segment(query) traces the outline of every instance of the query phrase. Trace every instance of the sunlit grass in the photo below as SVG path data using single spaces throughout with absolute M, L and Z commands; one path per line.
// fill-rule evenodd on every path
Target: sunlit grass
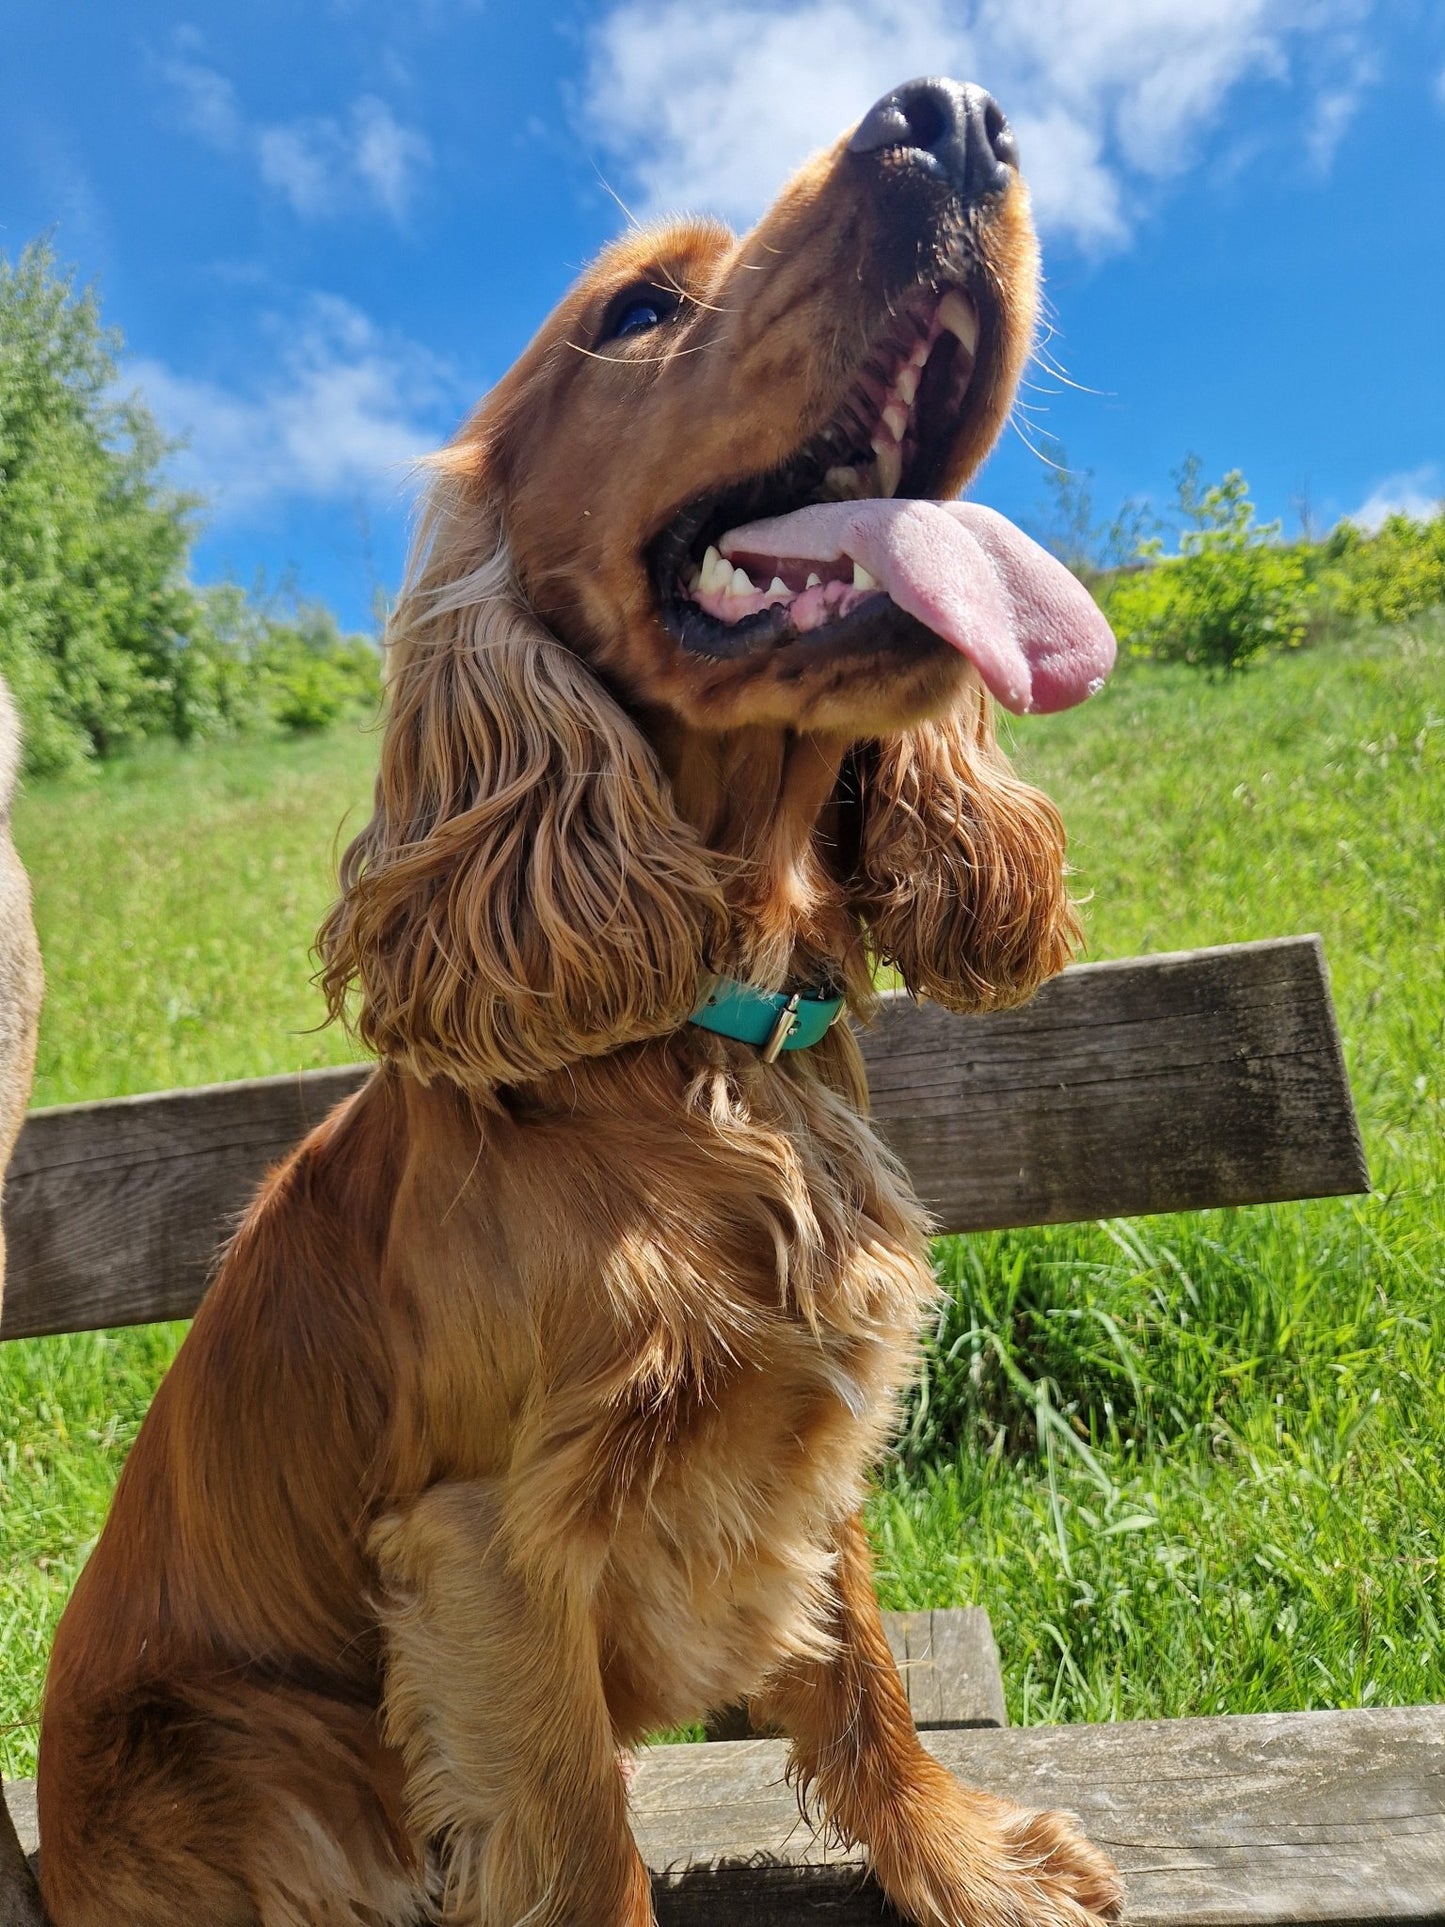
M 889 1604 L 985 1603 L 993 1614 L 1015 1719 L 1104 1718 L 1445 1699 L 1445 891 L 1445 620 L 1270 662 L 1222 687 L 1185 670 L 1125 673 L 1088 708 L 1024 728 L 1016 758 L 1063 806 L 1096 957 L 1318 930 L 1323 933 L 1376 1190 L 1367 1198 L 942 1241 L 938 1258 L 950 1290 L 909 1434 L 873 1508 L 882 1593 Z
M 944 1241 L 939 1262 L 952 1288 L 929 1369 L 929 1399 L 872 1509 L 886 1604 L 985 1603 L 998 1633 L 1014 1718 L 1081 1718 L 1445 1699 L 1445 1153 L 1445 625 L 1438 621 L 1269 663 L 1223 687 L 1182 669 L 1127 672 L 1086 709 L 1021 727 L 1016 758 L 1064 807 L 1095 957 L 1317 930 L 1323 932 L 1377 1190 L 1371 1198 Z M 33 876 L 50 981 L 37 1102 L 55 1102 L 286 1070 L 349 1057 L 350 1045 L 319 1022 L 307 951 L 328 896 L 334 826 L 365 808 L 376 741 L 341 731 L 313 740 L 155 754 L 26 794 L 17 831 Z M 0 1729 L 0 1768 L 28 1769 L 46 1645 L 67 1589 L 99 1525 L 120 1460 L 180 1334 L 170 1327 L 0 1346 Z

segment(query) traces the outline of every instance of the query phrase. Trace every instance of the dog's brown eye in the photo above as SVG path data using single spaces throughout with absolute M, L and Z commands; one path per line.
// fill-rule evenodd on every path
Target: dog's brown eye
M 671 319 L 681 307 L 681 298 L 675 290 L 644 284 L 623 291 L 610 305 L 598 334 L 598 343 L 644 333 Z

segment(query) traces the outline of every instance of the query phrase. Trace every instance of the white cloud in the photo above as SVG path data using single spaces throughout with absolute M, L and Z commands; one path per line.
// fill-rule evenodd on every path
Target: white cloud
M 246 130 L 232 83 L 221 74 L 197 61 L 179 55 L 162 63 L 161 73 L 178 94 L 183 126 L 217 148 L 229 150 L 241 145 Z
M 1429 463 L 1415 469 L 1387 476 L 1377 483 L 1365 501 L 1348 519 L 1369 530 L 1377 530 L 1389 515 L 1402 514 L 1418 521 L 1429 521 L 1445 508 L 1445 479 L 1438 464 Z
M 333 215 L 356 203 L 371 203 L 400 223 L 410 208 L 420 174 L 431 162 L 431 146 L 421 132 L 398 121 L 387 104 L 372 94 L 360 96 L 343 116 L 319 116 L 269 123 L 248 118 L 229 79 L 194 56 L 197 41 L 192 33 L 182 43 L 182 51 L 161 62 L 159 70 L 177 98 L 182 126 L 220 152 L 246 155 L 266 185 L 284 196 L 298 215 L 313 219 Z
M 417 172 L 431 162 L 430 144 L 418 130 L 399 124 L 385 103 L 373 96 L 364 96 L 356 102 L 352 112 L 354 142 L 353 163 L 357 176 L 369 186 L 376 201 L 398 220 L 406 213 Z
M 276 356 L 260 379 L 239 388 L 182 374 L 155 360 L 133 360 L 124 371 L 127 383 L 138 388 L 168 435 L 184 438 L 188 446 L 172 461 L 175 480 L 205 495 L 217 520 L 230 520 L 283 499 L 392 498 L 407 482 L 413 462 L 448 433 L 464 401 L 458 382 L 445 364 L 417 345 L 382 333 L 362 311 L 334 296 L 312 296 L 299 319 L 271 318 L 268 332 L 278 344 Z
M 593 31 L 583 103 L 583 123 L 623 175 L 618 186 L 639 189 L 648 213 L 680 206 L 704 206 L 745 222 L 759 213 L 785 174 L 810 151 L 829 142 L 893 84 L 918 73 L 948 73 L 982 82 L 996 94 L 1014 122 L 1042 226 L 1092 246 L 1122 241 L 1141 188 L 1187 168 L 1241 81 L 1256 77 L 1286 83 L 1303 66 L 1311 94 L 1340 96 L 1321 121 L 1320 146 L 1348 120 L 1337 69 L 1344 44 L 1371 0 L 977 0 L 785 0 L 774 6 L 731 0 L 698 11 L 693 0 L 619 0 Z

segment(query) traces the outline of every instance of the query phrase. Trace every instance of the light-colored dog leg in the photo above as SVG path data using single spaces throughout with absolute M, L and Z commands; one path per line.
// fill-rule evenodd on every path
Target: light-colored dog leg
M 387 1636 L 386 1734 L 407 1760 L 407 1810 L 414 1829 L 441 1851 L 446 1870 L 445 1920 L 487 1927 L 648 1927 L 653 1919 L 648 1874 L 629 1831 L 623 1778 L 604 1695 L 590 1604 L 557 1587 L 537 1598 L 507 1561 L 493 1488 L 482 1483 L 436 1486 L 374 1531 L 372 1546 L 386 1590 L 381 1612 Z
M 10 807 L 19 758 L 18 726 L 8 691 L 0 680 L 0 1180 L 25 1114 L 31 1090 L 43 980 L 32 918 L 28 881 L 10 840 Z M 44 1927 L 45 1915 L 7 1809 L 0 1796 L 0 1927 Z M 0 1305 L 3 1309 L 5 1251 L 3 1229 L 0 1224 Z
M 922 1747 L 884 1632 L 871 1580 L 869 1555 L 861 1521 L 854 1517 L 840 1535 L 831 1627 L 838 1646 L 833 1659 L 794 1662 L 749 1703 L 755 1729 L 774 1723 L 793 1740 L 795 1771 L 802 1789 L 817 1794 L 831 1824 L 844 1838 L 866 1845 L 874 1872 L 895 1906 L 921 1927 L 1094 1927 L 1118 1920 L 1123 1902 L 1116 1872 L 1066 1815 L 1031 1812 L 962 1785 Z

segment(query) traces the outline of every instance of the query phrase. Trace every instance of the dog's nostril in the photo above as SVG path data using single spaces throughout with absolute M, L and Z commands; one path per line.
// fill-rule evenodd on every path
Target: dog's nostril
M 849 151 L 862 156 L 899 148 L 926 156 L 970 206 L 1004 191 L 1018 162 L 1017 143 L 1001 107 L 981 86 L 930 77 L 912 80 L 880 99 L 863 119 L 849 141 Z
M 950 103 L 927 85 L 915 90 L 905 90 L 905 98 L 899 101 L 908 127 L 910 143 L 928 152 L 943 142 L 953 130 L 949 111 Z
M 990 96 L 985 95 L 982 118 L 983 127 L 989 146 L 996 160 L 1005 166 L 1017 168 L 1019 162 L 1017 141 L 1006 117 L 996 101 Z

